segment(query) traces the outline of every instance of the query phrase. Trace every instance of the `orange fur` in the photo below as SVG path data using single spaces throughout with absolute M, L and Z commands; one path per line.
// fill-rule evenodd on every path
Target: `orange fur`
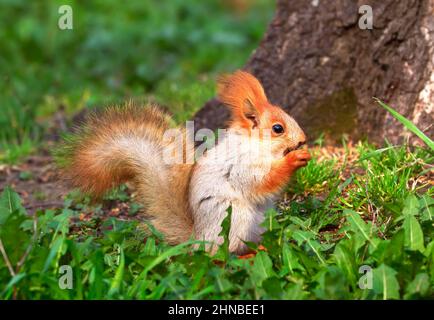
M 122 148 L 112 142 L 117 138 L 132 136 L 148 139 L 157 144 L 161 142 L 164 131 L 169 128 L 168 121 L 168 116 L 155 107 L 141 108 L 129 103 L 122 108 L 112 107 L 105 110 L 101 113 L 93 113 L 88 116 L 84 125 L 78 134 L 80 138 L 79 142 L 75 144 L 69 168 L 63 171 L 64 177 L 71 181 L 72 185 L 96 196 L 101 196 L 108 190 L 131 179 L 140 168 L 124 156 Z
M 229 107 L 231 111 L 233 121 L 242 127 L 246 128 L 249 127 L 249 122 L 246 116 L 246 104 L 253 105 L 257 112 L 263 113 L 268 103 L 265 93 L 261 85 L 257 79 L 249 73 L 242 71 L 237 71 L 234 73 L 229 75 L 225 75 L 219 78 L 217 87 L 218 99 Z
M 272 165 L 270 172 L 266 178 L 262 182 L 259 186 L 257 190 L 259 194 L 267 194 L 279 192 L 288 182 L 293 173 L 299 168 L 305 166 L 310 159 L 310 154 L 305 150 L 296 150 L 289 153 L 283 158 Z
M 124 182 L 131 181 L 135 187 L 146 212 L 153 220 L 154 226 L 164 234 L 168 242 L 173 244 L 185 241 L 191 236 L 193 223 L 188 205 L 188 188 L 192 164 L 169 165 L 165 164 L 160 153 L 163 147 L 163 134 L 169 127 L 169 117 L 155 106 L 139 107 L 129 103 L 121 108 L 109 108 L 102 113 L 92 114 L 78 133 L 78 141 L 69 146 L 70 164 L 60 172 L 72 185 L 94 196 L 99 197 L 112 188 Z

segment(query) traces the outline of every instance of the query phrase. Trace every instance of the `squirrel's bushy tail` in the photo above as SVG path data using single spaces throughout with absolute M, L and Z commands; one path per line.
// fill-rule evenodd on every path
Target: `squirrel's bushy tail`
M 122 183 L 129 181 L 135 185 L 146 214 L 151 215 L 154 226 L 166 236 L 166 240 L 171 243 L 177 243 L 187 240 L 192 234 L 192 219 L 188 211 L 188 186 L 192 165 L 167 165 L 163 159 L 163 133 L 170 128 L 170 117 L 154 106 L 138 107 L 131 102 L 121 107 L 111 107 L 100 113 L 94 113 L 89 116 L 83 126 L 65 142 L 59 153 L 61 160 L 62 175 L 70 181 L 72 185 L 94 196 L 101 196 L 110 189 Z

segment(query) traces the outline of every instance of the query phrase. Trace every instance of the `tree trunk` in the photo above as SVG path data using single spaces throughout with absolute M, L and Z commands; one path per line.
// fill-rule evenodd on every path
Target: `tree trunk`
M 356 139 L 367 137 L 373 142 L 382 143 L 385 138 L 394 143 L 401 141 L 408 133 L 394 118 L 373 101 L 373 96 L 383 100 L 413 122 L 431 138 L 434 132 L 434 0 L 410 0 L 356 1 L 350 0 L 328 1 L 322 0 L 302 1 L 282 0 L 277 2 L 277 11 L 261 43 L 244 68 L 253 73 L 262 83 L 271 102 L 281 106 L 296 119 L 312 139 L 324 132 L 328 138 L 339 139 L 345 133 Z M 228 117 L 227 111 L 214 99 L 207 103 L 195 116 L 196 129 L 207 127 L 213 129 L 223 126 Z M 363 15 L 358 8 L 364 4 L 371 5 L 373 12 L 373 29 L 360 29 L 359 22 Z

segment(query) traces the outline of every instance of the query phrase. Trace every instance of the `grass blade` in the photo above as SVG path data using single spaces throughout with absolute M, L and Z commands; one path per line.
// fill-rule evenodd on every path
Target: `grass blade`
M 432 140 L 421 131 L 416 125 L 399 113 L 392 108 L 387 105 L 377 98 L 374 98 L 382 107 L 392 114 L 393 118 L 394 117 L 400 122 L 409 130 L 419 137 L 426 145 L 430 147 L 430 149 L 434 151 L 434 141 Z
M 119 247 L 120 253 L 119 260 L 119 264 L 109 290 L 109 296 L 112 296 L 120 292 L 121 287 L 124 274 L 125 262 L 124 252 L 122 247 L 120 245 Z

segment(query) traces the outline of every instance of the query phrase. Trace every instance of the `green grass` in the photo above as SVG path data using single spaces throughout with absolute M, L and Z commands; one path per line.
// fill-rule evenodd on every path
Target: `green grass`
M 386 104 L 378 99 L 375 99 L 377 103 L 390 113 L 400 122 L 404 125 L 405 128 L 409 130 L 417 136 L 432 150 L 434 150 L 434 141 L 432 140 L 427 136 L 413 123 L 402 115 Z
M 65 207 L 57 210 L 41 210 L 33 217 L 26 214 L 17 195 L 10 189 L 6 189 L 0 197 L 0 238 L 13 271 L 8 270 L 4 255 L 0 260 L 0 298 L 5 299 L 17 298 L 25 299 L 243 299 L 433 299 L 434 295 L 433 187 L 420 179 L 433 162 L 433 154 L 427 149 L 390 146 L 378 151 L 368 144 L 360 143 L 356 148 L 360 156 L 353 161 L 316 161 L 319 154 L 316 150 L 311 164 L 298 172 L 288 190 L 304 190 L 304 196 L 297 195 L 295 200 L 280 205 L 278 211 L 269 211 L 264 225 L 267 229 L 262 244 L 268 249 L 247 260 L 241 260 L 227 252 L 225 245 L 214 258 L 201 250 L 194 250 L 190 242 L 173 247 L 166 244 L 159 233 L 146 237 L 137 204 L 131 204 L 128 221 L 104 217 L 100 205 L 91 205 L 89 200 L 74 192 L 65 200 Z M 59 288 L 59 268 L 63 265 L 71 266 L 73 273 L 73 288 L 69 290 Z M 107 195 L 104 201 L 130 201 L 124 187 Z M 359 272 L 360 266 L 369 266 L 372 271 L 372 288 L 360 289 L 359 282 L 368 283 L 367 276 Z M 230 226 L 227 218 L 224 222 L 224 233 Z
M 0 0 L 0 68 L 2 76 L 0 83 L 0 161 L 4 163 L 15 163 L 34 150 L 29 145 L 36 146 L 43 141 L 43 136 L 52 119 L 52 115 L 62 106 L 69 115 L 87 107 L 92 108 L 121 102 L 131 98 L 142 102 L 155 101 L 167 106 L 174 114 L 177 121 L 189 119 L 206 101 L 214 96 L 214 80 L 217 74 L 242 67 L 258 44 L 273 13 L 274 4 L 267 0 L 251 0 L 245 10 L 240 11 L 230 5 L 231 1 L 217 1 L 182 0 L 162 1 L 152 0 L 119 4 L 116 0 L 101 0 L 89 2 L 75 1 L 8 1 Z M 59 5 L 72 5 L 74 21 L 73 30 L 60 30 L 57 25 Z

